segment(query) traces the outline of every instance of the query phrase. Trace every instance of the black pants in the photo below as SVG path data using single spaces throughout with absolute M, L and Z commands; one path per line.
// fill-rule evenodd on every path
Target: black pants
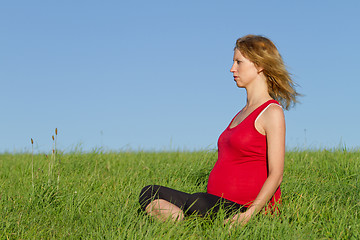
M 144 211 L 150 202 L 156 199 L 162 199 L 167 201 L 175 205 L 184 211 L 185 215 L 197 214 L 201 216 L 209 215 L 211 217 L 215 216 L 221 207 L 224 209 L 227 216 L 239 210 L 243 213 L 247 208 L 236 203 L 220 197 L 211 194 L 205 193 L 195 193 L 191 194 L 179 191 L 169 188 L 161 186 L 155 185 L 150 185 L 143 188 L 140 194 L 139 200 L 141 207 Z

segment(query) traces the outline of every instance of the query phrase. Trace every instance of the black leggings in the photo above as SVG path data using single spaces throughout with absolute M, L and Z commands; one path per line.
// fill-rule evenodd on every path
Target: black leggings
M 185 215 L 197 214 L 201 216 L 209 215 L 211 217 L 215 216 L 218 211 L 219 211 L 220 207 L 224 209 L 227 217 L 238 210 L 244 212 L 246 208 L 236 203 L 220 197 L 210 194 L 201 192 L 197 193 L 190 194 L 165 187 L 156 185 L 150 185 L 143 188 L 140 194 L 139 200 L 141 207 L 144 211 L 149 203 L 156 199 L 162 199 L 167 201 L 175 205 L 184 211 Z

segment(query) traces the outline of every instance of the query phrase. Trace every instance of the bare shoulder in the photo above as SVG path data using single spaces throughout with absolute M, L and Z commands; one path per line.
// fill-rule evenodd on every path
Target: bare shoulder
M 268 130 L 274 127 L 285 127 L 285 121 L 284 112 L 281 106 L 277 104 L 270 104 L 267 108 L 263 113 L 261 117 L 262 117 L 261 121 L 263 125 L 265 130 Z
M 284 114 L 283 110 L 281 106 L 277 104 L 270 104 L 270 105 L 266 107 L 255 122 L 255 127 L 258 131 L 260 133 L 264 135 L 269 133 L 270 132 L 274 129 L 285 129 L 285 121 Z
M 284 117 L 284 113 L 283 109 L 280 105 L 273 103 L 267 107 L 263 113 L 263 115 L 266 119 L 271 118 Z

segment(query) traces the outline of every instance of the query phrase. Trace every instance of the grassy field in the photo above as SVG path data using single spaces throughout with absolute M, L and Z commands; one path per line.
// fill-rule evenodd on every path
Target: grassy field
M 221 213 L 214 221 L 193 217 L 177 224 L 157 222 L 139 211 L 138 196 L 143 186 L 150 184 L 163 185 L 187 192 L 205 191 L 208 175 L 217 158 L 216 151 L 202 152 L 138 152 L 104 153 L 100 152 L 86 153 L 57 154 L 55 160 L 51 156 L 26 154 L 0 154 L 0 239 L 159 239 L 360 239 L 360 151 L 336 150 L 332 151 L 320 150 L 317 151 L 297 151 L 287 152 L 284 179 L 282 185 L 283 203 L 281 207 L 281 215 L 276 217 L 260 214 L 254 218 L 244 227 L 239 227 L 230 232 L 222 223 L 223 219 Z

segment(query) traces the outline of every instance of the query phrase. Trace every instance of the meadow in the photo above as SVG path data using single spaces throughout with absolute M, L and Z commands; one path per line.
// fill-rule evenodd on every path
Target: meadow
M 115 152 L 96 151 L 89 153 L 78 152 L 66 153 L 56 152 L 52 155 L 24 153 L 18 154 L 0 153 L 0 239 L 360 239 L 360 154 L 359 150 L 334 149 L 336 150 L 287 151 L 284 176 L 282 187 L 283 204 L 280 206 L 281 214 L 277 216 L 258 214 L 245 227 L 238 227 L 231 230 L 223 224 L 223 215 L 220 214 L 212 221 L 194 216 L 175 224 L 170 222 L 162 223 L 143 214 L 139 209 L 138 196 L 143 186 L 150 184 L 163 185 L 187 192 L 196 192 L 205 191 L 208 175 L 217 158 L 217 151 L 181 152 L 147 152 L 143 151 Z

